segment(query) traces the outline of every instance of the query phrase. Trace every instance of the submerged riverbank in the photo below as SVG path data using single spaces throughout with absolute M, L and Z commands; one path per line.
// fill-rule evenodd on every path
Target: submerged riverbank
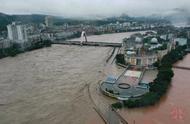
M 42 40 L 42 41 L 31 43 L 25 43 L 27 44 L 23 43 L 25 44 L 12 43 L 9 48 L 0 48 L 0 59 L 7 57 L 14 57 L 19 54 L 34 50 L 35 50 L 46 47 L 51 47 L 51 43 L 52 45 L 51 41 L 47 40 Z
M 122 108 L 122 106 L 130 108 L 141 107 L 147 107 L 145 106 L 155 105 L 160 99 L 167 91 L 171 84 L 172 77 L 174 76 L 173 70 L 172 69 L 172 65 L 178 61 L 184 59 L 182 58 L 186 55 L 185 48 L 186 50 L 186 46 L 178 46 L 176 49 L 172 50 L 164 56 L 161 60 L 154 64 L 156 65 L 158 69 L 158 73 L 157 76 L 154 81 L 149 84 L 150 88 L 149 87 L 149 92 L 144 95 L 140 98 L 135 100 L 131 99 L 123 101 L 123 103 L 119 102 L 116 103 L 112 105 L 115 108 Z
M 143 108 L 129 109 L 122 109 L 118 112 L 130 123 L 143 124 L 188 124 L 190 121 L 190 117 L 189 119 L 190 113 L 190 99 L 189 101 L 190 95 L 189 91 L 190 87 L 189 79 L 190 71 L 186 70 L 173 68 L 174 74 L 174 76 L 171 83 L 171 86 L 168 91 L 166 95 L 162 97 L 160 101 L 154 106 L 147 107 Z M 190 58 L 190 54 L 186 55 L 183 60 L 177 62 L 175 65 L 190 68 L 190 63 L 189 65 Z

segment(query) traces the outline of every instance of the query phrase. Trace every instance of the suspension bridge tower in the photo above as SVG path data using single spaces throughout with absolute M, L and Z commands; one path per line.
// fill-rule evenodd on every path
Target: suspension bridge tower
M 85 31 L 82 31 L 81 36 L 81 44 L 85 42 L 87 42 L 87 36 Z

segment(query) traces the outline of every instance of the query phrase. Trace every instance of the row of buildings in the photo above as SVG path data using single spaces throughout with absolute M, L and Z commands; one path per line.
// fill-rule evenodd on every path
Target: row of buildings
M 11 45 L 15 43 L 19 45 L 20 45 L 21 48 L 25 48 L 29 47 L 32 43 L 38 42 L 42 40 L 53 40 L 53 35 L 50 33 L 44 33 L 40 31 L 44 28 L 36 27 L 35 25 L 27 24 L 23 24 L 19 22 L 12 22 L 12 24 L 7 25 L 7 38 L 1 38 L 0 41 L 0 48 L 7 48 L 11 46 Z
M 54 21 L 53 17 L 49 16 L 46 16 L 45 19 L 44 23 L 38 24 L 22 24 L 18 22 L 14 22 L 11 24 L 7 25 L 7 30 L 8 38 L 1 39 L 1 36 L 0 39 L 1 48 L 2 46 L 6 47 L 10 45 L 7 44 L 13 43 L 12 42 L 20 44 L 29 44 L 33 42 L 37 42 L 41 40 L 64 40 L 66 39 L 80 37 L 82 31 L 85 31 L 87 35 L 102 34 L 106 33 L 123 32 L 127 31 L 144 30 L 152 29 L 160 27 L 166 26 L 169 24 L 161 23 L 142 23 L 133 21 L 125 22 L 120 22 L 118 21 L 114 23 L 104 24 L 98 26 L 94 25 L 86 24 L 70 25 L 66 23 L 58 26 L 54 25 Z M 133 63 L 141 63 L 140 60 L 136 61 L 134 61 L 134 59 L 129 60 Z M 154 60 L 150 60 L 148 61 L 152 61 Z M 165 36 L 162 37 L 165 38 Z
M 65 39 L 70 38 L 77 35 L 79 31 L 80 33 L 85 30 L 88 36 L 89 35 L 109 33 L 122 32 L 131 31 L 144 30 L 148 30 L 160 27 L 168 26 L 170 24 L 166 23 L 150 23 L 131 21 L 119 21 L 107 23 L 105 19 L 105 25 L 102 21 L 102 24 L 98 25 L 94 24 L 88 24 L 88 20 L 86 23 L 87 24 L 79 23 L 81 24 L 71 24 L 65 23 L 58 25 L 57 26 L 55 21 L 54 23 L 53 17 L 49 16 L 48 15 L 45 19 L 45 23 L 44 27 L 46 27 L 46 29 L 42 31 L 46 32 L 55 34 L 54 35 L 54 38 L 59 40 L 61 39 Z M 85 23 L 85 21 L 83 22 Z
M 27 30 L 25 25 L 17 24 L 16 22 L 12 22 L 14 23 L 8 25 L 7 27 L 8 33 L 8 39 L 12 41 L 14 41 L 18 43 L 23 43 L 28 41 Z
M 173 48 L 176 46 L 174 45 L 186 45 L 187 43 L 187 38 L 176 38 L 171 34 L 167 34 L 167 39 L 163 38 L 163 36 L 158 36 L 156 32 L 149 32 L 143 35 L 141 34 L 135 34 L 130 37 L 131 38 L 125 39 L 124 38 L 123 45 L 123 54 L 124 52 L 126 62 L 131 65 L 137 66 L 152 67 L 153 64 L 159 60 L 165 55 Z

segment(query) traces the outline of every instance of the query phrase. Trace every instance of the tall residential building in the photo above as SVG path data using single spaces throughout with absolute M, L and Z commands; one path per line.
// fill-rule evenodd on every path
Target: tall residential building
M 52 27 L 53 25 L 53 20 L 51 16 L 46 16 L 45 19 L 45 23 L 47 27 Z
M 9 40 L 13 40 L 18 39 L 17 30 L 16 25 L 17 24 L 13 23 L 9 25 L 7 25 L 8 34 L 8 38 Z
M 26 26 L 24 25 L 16 24 L 15 22 L 11 23 L 13 24 L 7 25 L 8 33 L 8 39 L 14 42 L 21 43 L 23 43 L 27 41 L 28 40 L 27 35 Z

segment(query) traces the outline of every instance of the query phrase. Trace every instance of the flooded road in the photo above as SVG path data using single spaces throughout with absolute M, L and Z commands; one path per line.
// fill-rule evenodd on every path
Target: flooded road
M 172 81 L 172 85 L 168 92 L 166 96 L 161 99 L 160 103 L 159 103 L 155 106 L 151 107 L 136 109 L 129 109 L 131 110 L 124 109 L 120 111 L 121 115 L 130 123 L 128 124 L 189 124 L 190 122 L 190 95 L 190 70 L 176 69 L 174 69 L 175 76 L 174 77 Z M 183 61 L 179 61 L 177 64 L 178 66 L 189 67 L 190 67 L 190 54 L 185 57 Z

